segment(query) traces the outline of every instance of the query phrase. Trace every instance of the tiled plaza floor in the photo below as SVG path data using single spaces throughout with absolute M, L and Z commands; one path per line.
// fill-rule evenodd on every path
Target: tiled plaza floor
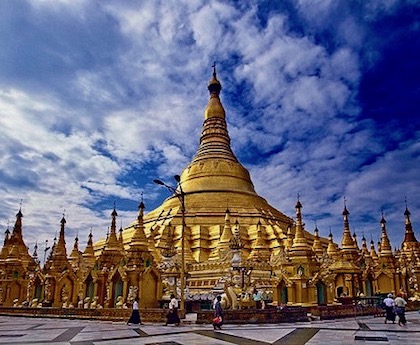
M 366 317 L 326 321 L 319 321 L 279 324 L 224 325 L 223 330 L 214 331 L 211 325 L 184 324 L 179 327 L 148 323 L 138 326 L 129 326 L 122 322 L 111 322 L 84 320 L 74 320 L 47 318 L 14 317 L 0 316 L 0 344 L 53 344 L 91 345 L 95 344 L 108 345 L 133 344 L 146 345 L 179 345 L 183 344 L 212 345 L 226 345 L 230 344 L 245 345 L 255 344 L 294 345 L 313 345 L 366 344 L 370 345 L 389 344 L 420 345 L 420 313 L 411 311 L 407 315 L 408 322 L 406 326 L 398 326 L 398 324 L 384 324 L 384 318 Z

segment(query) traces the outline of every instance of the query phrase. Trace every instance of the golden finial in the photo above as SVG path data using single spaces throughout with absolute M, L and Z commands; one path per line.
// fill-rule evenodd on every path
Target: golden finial
M 218 95 L 220 93 L 221 89 L 222 88 L 220 83 L 217 79 L 216 65 L 216 61 L 215 60 L 212 66 L 213 70 L 213 76 L 212 80 L 209 81 L 208 88 L 210 94 L 215 93 Z
M 213 77 L 216 78 L 216 61 L 215 60 L 212 66 L 213 68 Z

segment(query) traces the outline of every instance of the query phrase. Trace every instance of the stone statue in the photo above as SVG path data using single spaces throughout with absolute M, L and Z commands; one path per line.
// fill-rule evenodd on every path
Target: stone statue
M 119 309 L 123 308 L 124 302 L 122 296 L 118 296 L 117 299 L 117 301 L 115 306 L 118 310 Z
M 84 295 L 80 294 L 78 296 L 79 301 L 78 299 L 77 307 L 81 309 L 83 308 L 83 304 L 84 304 L 83 300 L 83 296 Z
M 138 287 L 133 285 L 129 287 L 129 292 L 127 297 L 127 301 L 131 303 L 133 303 L 133 302 L 138 295 Z
M 87 297 L 84 299 L 84 303 L 83 307 L 86 309 L 88 309 L 90 306 L 90 297 Z
M 223 310 L 224 309 L 238 309 L 238 301 L 237 296 L 232 286 L 226 286 L 224 290 L 225 292 L 221 295 L 222 299 L 221 302 Z
M 38 298 L 34 298 L 34 300 L 33 298 L 29 306 L 29 307 L 33 308 L 37 308 L 38 306 L 39 301 Z
M 68 298 L 69 297 L 65 296 L 63 297 L 62 298 L 62 302 L 63 300 L 62 307 L 63 308 L 65 309 L 69 307 Z
M 102 306 L 98 303 L 99 297 L 100 296 L 95 296 L 94 295 L 93 300 L 90 307 L 92 308 L 90 309 L 98 308 L 102 308 Z

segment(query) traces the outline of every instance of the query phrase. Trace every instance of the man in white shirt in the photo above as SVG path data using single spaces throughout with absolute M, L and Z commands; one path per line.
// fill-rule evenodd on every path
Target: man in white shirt
M 393 297 L 393 296 L 391 293 L 386 296 L 388 297 L 384 299 L 383 302 L 385 305 L 386 315 L 385 320 L 385 322 L 386 324 L 388 319 L 394 323 L 395 323 L 395 316 L 394 309 L 395 303 Z

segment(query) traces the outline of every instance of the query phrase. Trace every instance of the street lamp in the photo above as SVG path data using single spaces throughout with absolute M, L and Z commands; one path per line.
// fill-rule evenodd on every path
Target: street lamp
M 185 311 L 185 299 L 184 295 L 185 285 L 185 194 L 180 183 L 180 176 L 175 174 L 174 178 L 177 182 L 179 190 L 165 183 L 160 180 L 156 179 L 153 180 L 154 183 L 161 185 L 165 187 L 170 191 L 179 199 L 181 206 L 182 223 L 181 234 L 181 267 L 180 278 L 181 282 L 180 287 L 181 292 L 180 299 L 180 309 Z

